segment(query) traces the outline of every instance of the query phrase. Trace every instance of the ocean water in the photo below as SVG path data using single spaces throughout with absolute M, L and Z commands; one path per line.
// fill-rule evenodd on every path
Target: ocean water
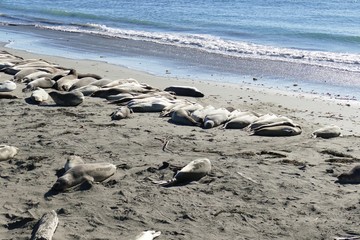
M 97 59 L 100 55 L 104 60 L 151 72 L 157 74 L 165 74 L 165 69 L 170 69 L 172 75 L 180 77 L 205 78 L 216 81 L 241 82 L 251 81 L 254 76 L 265 86 L 289 86 L 294 83 L 306 91 L 310 91 L 339 93 L 360 98 L 360 1 L 354 0 L 348 1 L 330 0 L 326 1 L 302 0 L 298 1 L 286 0 L 267 1 L 263 0 L 140 0 L 133 1 L 123 0 L 112 0 L 96 1 L 90 0 L 64 1 L 36 0 L 0 0 L 0 41 L 9 42 L 7 46 L 42 53 L 52 53 L 57 55 Z

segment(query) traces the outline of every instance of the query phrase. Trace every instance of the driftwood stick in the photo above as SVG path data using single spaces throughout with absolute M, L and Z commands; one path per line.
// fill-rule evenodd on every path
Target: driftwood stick
M 51 212 L 45 213 L 39 221 L 37 225 L 37 228 L 33 235 L 32 240 L 51 240 L 56 229 L 58 224 L 58 219 L 57 214 L 53 209 Z
M 236 173 L 238 174 L 245 179 L 250 181 L 256 184 L 260 184 L 259 183 L 252 179 L 253 178 L 247 177 L 243 174 L 244 173 L 238 172 Z

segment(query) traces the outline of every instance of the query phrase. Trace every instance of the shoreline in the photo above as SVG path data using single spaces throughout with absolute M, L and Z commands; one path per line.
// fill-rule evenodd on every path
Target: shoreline
M 28 32 L 27 38 L 20 37 L 16 40 L 10 42 L 10 46 L 32 52 L 41 51 L 35 49 L 41 49 L 54 55 L 75 58 L 80 57 L 97 61 L 103 61 L 112 64 L 121 65 L 163 77 L 172 76 L 170 77 L 185 79 L 189 78 L 201 81 L 211 81 L 221 83 L 229 83 L 249 85 L 295 92 L 310 93 L 315 93 L 319 95 L 359 100 L 360 84 L 357 88 L 357 81 L 360 77 L 360 73 L 354 72 L 349 72 L 328 68 L 319 67 L 305 64 L 298 64 L 287 62 L 246 58 L 234 58 L 213 54 L 203 53 L 194 49 L 186 49 L 173 47 L 147 42 L 122 39 L 111 39 L 89 34 L 61 32 L 19 26 L 15 28 L 2 26 L 2 30 L 20 33 Z M 195 52 L 195 59 L 191 58 Z M 173 60 L 171 56 L 176 56 Z M 98 45 L 99 41 L 103 43 Z
M 98 98 L 86 97 L 84 103 L 76 107 L 48 107 L 26 104 L 24 98 L 30 94 L 20 92 L 23 85 L 19 85 L 15 92 L 21 99 L 0 101 L 0 112 L 3 143 L 19 147 L 19 152 L 14 159 L 0 163 L 0 183 L 4 186 L 0 203 L 0 235 L 7 239 L 28 239 L 35 224 L 45 211 L 56 210 L 59 215 L 59 224 L 53 239 L 131 239 L 142 231 L 152 229 L 163 232 L 159 239 L 177 240 L 210 239 L 329 239 L 338 236 L 360 235 L 358 220 L 358 185 L 343 185 L 334 183 L 338 174 L 347 170 L 359 163 L 360 147 L 357 143 L 360 135 L 360 127 L 358 121 L 360 110 L 358 101 L 330 99 L 319 95 L 286 92 L 253 86 L 162 77 L 104 62 L 57 57 L 1 47 L 1 49 L 26 59 L 41 58 L 64 67 L 75 68 L 79 73 L 91 72 L 110 79 L 131 78 L 161 89 L 173 85 L 187 85 L 196 87 L 206 94 L 204 98 L 188 98 L 205 106 L 230 107 L 262 113 L 272 113 L 287 116 L 301 125 L 303 134 L 292 137 L 268 137 L 250 136 L 247 132 L 239 130 L 209 129 L 171 124 L 156 113 L 135 113 L 132 118 L 114 122 L 110 121 L 109 114 L 117 108 Z M 67 157 L 74 154 L 83 157 L 86 162 L 109 162 L 118 166 L 117 172 L 108 183 L 94 184 L 89 190 L 67 192 L 49 197 L 45 196 L 57 178 L 56 174 L 63 166 Z M 199 156 L 209 158 L 213 165 L 211 173 L 199 182 L 180 187 L 162 188 L 152 183 L 149 179 L 169 179 L 174 174 L 170 169 L 158 170 L 164 161 L 177 166 L 183 166 Z M 310 135 L 316 128 L 335 123 L 341 128 L 343 136 L 332 139 L 312 139 Z M 169 140 L 168 151 L 162 149 L 163 143 L 157 139 Z M 0 81 L 13 77 L 0 73 Z

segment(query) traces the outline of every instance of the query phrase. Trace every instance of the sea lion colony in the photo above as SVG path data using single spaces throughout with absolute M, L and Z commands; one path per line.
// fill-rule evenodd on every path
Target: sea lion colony
M 24 92 L 31 92 L 30 100 L 36 104 L 49 105 L 48 101 L 49 95 L 57 106 L 76 106 L 87 100 L 85 96 L 104 98 L 111 104 L 116 104 L 121 106 L 110 115 L 112 120 L 118 120 L 132 116 L 132 112 L 159 112 L 161 117 L 170 117 L 170 122 L 181 125 L 197 126 L 207 129 L 221 126 L 225 129 L 242 129 L 248 131 L 251 135 L 268 136 L 295 136 L 302 133 L 301 127 L 285 116 L 280 116 L 273 114 L 263 114 L 226 108 L 216 108 L 210 105 L 204 106 L 184 98 L 177 98 L 177 96 L 204 97 L 204 94 L 195 88 L 184 86 L 171 86 L 163 91 L 143 83 L 140 83 L 134 79 L 104 79 L 95 74 L 80 74 L 74 69 L 66 69 L 60 66 L 41 60 L 30 59 L 26 60 L 12 55 L 4 51 L 0 55 L 0 70 L 14 76 L 12 81 L 0 82 L 0 92 L 8 92 L 0 98 L 14 98 L 18 96 L 8 94 L 16 88 L 16 82 L 25 83 Z M 76 156 L 71 156 L 64 167 L 65 173 L 58 178 L 52 189 L 54 191 L 66 191 L 87 182 L 93 183 L 105 181 L 115 174 L 116 166 L 108 163 L 86 163 L 80 158 Z M 211 163 L 207 158 L 194 160 L 176 172 L 173 179 L 166 181 L 152 181 L 165 187 L 176 186 L 199 180 L 211 171 Z M 33 239 L 51 239 L 58 223 L 56 212 L 52 211 L 41 218 L 38 224 L 38 230 L 34 231 Z M 340 136 L 340 128 L 336 126 L 328 126 L 312 132 L 312 137 L 332 138 Z M 13 158 L 19 150 L 15 147 L 0 145 L 0 160 L 4 161 Z M 342 175 L 338 178 L 343 180 L 347 176 L 346 182 L 359 183 L 358 168 Z M 135 239 L 152 239 L 159 236 L 161 232 L 151 231 L 145 231 Z M 356 175 L 354 181 L 348 180 L 348 175 Z

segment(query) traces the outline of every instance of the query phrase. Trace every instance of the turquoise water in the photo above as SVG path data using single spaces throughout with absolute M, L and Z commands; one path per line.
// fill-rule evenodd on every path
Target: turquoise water
M 113 45 L 113 50 L 118 48 L 117 40 L 127 44 L 124 40 L 137 41 L 144 53 L 136 51 L 135 46 L 130 50 L 125 47 L 122 52 L 115 52 L 126 60 L 129 65 L 138 57 L 155 62 L 161 62 L 170 67 L 180 63 L 183 75 L 197 64 L 203 67 L 202 72 L 221 75 L 225 72 L 234 74 L 232 78 L 239 74 L 234 68 L 245 59 L 254 61 L 253 65 L 265 60 L 269 70 L 244 66 L 242 73 L 246 75 L 257 75 L 275 79 L 294 81 L 306 81 L 339 86 L 360 86 L 358 75 L 360 71 L 360 4 L 357 0 L 349 1 L 330 0 L 326 1 L 256 0 L 166 0 L 139 0 L 135 1 L 117 0 L 94 1 L 90 0 L 64 1 L 36 0 L 31 2 L 24 0 L 0 0 L 0 25 L 3 41 L 12 41 L 12 47 L 29 48 L 29 44 L 4 35 L 10 33 L 33 32 L 36 28 L 36 34 L 30 34 L 35 38 L 43 37 L 40 31 L 47 32 L 68 33 L 95 36 L 114 40 L 105 44 Z M 299 73 L 316 67 L 329 69 L 335 73 L 326 80 L 321 73 L 309 74 Z M 50 43 L 51 38 L 47 38 L 47 44 L 43 42 L 42 47 L 55 49 L 62 45 L 69 48 L 69 44 L 54 41 Z M 234 61 L 226 66 L 223 59 L 210 63 L 207 59 L 211 54 Z M 114 52 L 100 49 L 101 54 L 108 54 L 108 59 L 115 59 Z M 73 42 L 72 50 L 87 48 L 79 42 Z M 41 40 L 31 44 L 39 50 Z M 283 70 L 290 66 L 290 71 L 300 71 L 290 74 Z M 96 55 L 93 49 L 89 49 L 85 54 Z M 192 58 L 180 56 L 177 63 L 176 56 L 190 54 Z M 149 46 L 157 50 L 150 51 Z M 176 53 L 171 56 L 167 52 Z

